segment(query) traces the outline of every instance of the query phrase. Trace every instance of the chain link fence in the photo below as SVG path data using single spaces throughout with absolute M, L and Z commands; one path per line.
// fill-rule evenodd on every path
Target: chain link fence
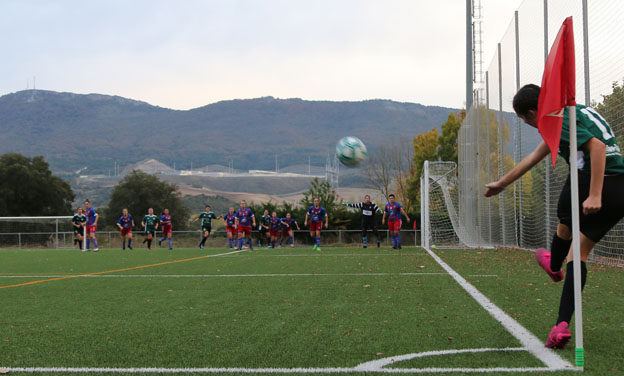
M 558 222 L 556 212 L 558 197 L 568 173 L 568 166 L 560 156 L 554 169 L 547 158 L 497 197 L 486 199 L 483 195 L 485 184 L 499 179 L 537 146 L 541 139 L 536 130 L 522 123 L 515 115 L 512 108 L 512 98 L 519 88 L 528 83 L 540 84 L 546 58 L 563 20 L 569 16 L 573 16 L 576 53 L 576 102 L 597 108 L 613 128 L 620 146 L 624 145 L 624 94 L 621 89 L 624 81 L 624 8 L 619 0 L 594 0 L 585 2 L 578 0 L 525 0 L 511 18 L 510 24 L 497 47 L 497 51 L 486 72 L 484 98 L 479 98 L 469 110 L 458 134 L 459 158 L 457 175 L 459 188 L 458 212 L 467 233 L 479 234 L 473 238 L 482 246 L 496 245 L 532 249 L 539 247 L 549 247 Z M 624 223 L 620 223 L 594 248 L 593 261 L 620 266 L 624 266 Z

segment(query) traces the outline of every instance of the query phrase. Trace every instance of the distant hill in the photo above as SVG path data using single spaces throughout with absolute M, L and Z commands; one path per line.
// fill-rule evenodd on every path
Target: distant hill
M 300 164 L 307 165 L 309 156 L 313 165 L 322 165 L 338 139 L 346 134 L 360 137 L 372 151 L 384 142 L 403 136 L 412 136 L 441 125 L 453 109 L 409 103 L 400 103 L 387 100 L 370 100 L 358 102 L 307 101 L 299 99 L 278 99 L 271 97 L 243 100 L 224 101 L 187 111 L 172 110 L 121 97 L 95 94 L 84 95 L 38 90 L 25 90 L 0 97 L 0 149 L 4 152 L 20 152 L 27 155 L 43 155 L 57 173 L 69 174 L 87 166 L 86 174 L 112 172 L 116 162 L 122 171 L 127 165 L 152 158 L 169 165 L 177 164 L 177 169 L 189 169 L 192 161 L 195 167 L 213 164 L 228 165 L 231 158 L 235 169 L 273 169 L 276 154 L 281 167 Z

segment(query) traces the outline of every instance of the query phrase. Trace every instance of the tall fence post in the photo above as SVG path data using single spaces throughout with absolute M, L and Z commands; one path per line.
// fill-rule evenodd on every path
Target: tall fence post
M 518 246 L 522 247 L 523 243 L 524 226 L 523 195 L 523 190 L 522 177 L 517 182 L 518 191 L 517 195 L 519 212 L 518 219 L 519 225 Z M 520 57 L 519 24 L 519 14 L 516 9 L 514 17 L 515 21 L 515 58 L 516 67 L 515 65 L 516 73 L 516 90 L 520 90 Z M 522 157 L 522 139 L 521 122 L 519 118 L 516 121 L 517 134 L 516 145 L 516 163 L 519 163 Z
M 486 107 L 485 111 L 486 115 L 486 128 L 487 150 L 487 158 L 486 162 L 487 168 L 487 181 L 488 183 L 492 181 L 491 174 L 491 153 L 490 146 L 491 142 L 490 137 L 490 114 L 489 91 L 489 73 L 487 70 L 485 74 L 486 80 Z M 488 244 L 492 246 L 492 199 L 487 199 L 488 211 Z
M 551 172 L 550 163 L 548 159 L 544 162 L 545 172 L 545 181 L 544 185 L 545 201 L 545 219 L 546 237 L 544 245 L 548 247 L 550 243 L 551 235 L 550 231 L 551 227 L 551 223 L 550 216 L 551 218 L 550 201 L 550 188 Z M 548 44 L 548 0 L 544 0 L 544 63 L 546 63 L 548 56 L 549 51 Z
M 587 0 L 583 0 L 582 3 L 583 25 L 583 37 L 584 59 L 584 72 L 585 94 L 585 106 L 591 106 L 590 89 L 590 73 L 589 60 L 588 21 L 588 7 Z
M 55 248 L 58 249 L 59 247 L 59 239 L 58 234 L 59 226 L 58 219 L 56 219 L 55 222 Z
M 504 175 L 504 156 L 503 133 L 503 121 L 502 94 L 502 63 L 501 59 L 502 55 L 501 48 L 501 43 L 498 43 L 497 49 L 498 65 L 498 96 L 499 102 L 498 123 L 498 141 L 499 157 L 498 180 Z M 506 235 L 505 210 L 505 191 L 503 190 L 499 196 L 499 211 L 502 235 L 502 244 L 507 246 Z

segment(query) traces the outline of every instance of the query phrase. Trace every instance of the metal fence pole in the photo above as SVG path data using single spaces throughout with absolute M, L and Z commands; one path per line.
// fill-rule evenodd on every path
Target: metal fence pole
M 501 43 L 498 43 L 497 49 L 498 63 L 498 85 L 499 111 L 498 115 L 499 120 L 498 129 L 498 139 L 499 159 L 498 178 L 500 179 L 504 173 L 504 156 L 503 133 L 503 119 L 502 96 L 502 63 L 501 58 L 502 54 L 501 49 Z M 505 191 L 502 191 L 499 196 L 499 211 L 502 234 L 502 244 L 507 246 L 506 235 L 505 212 Z
M 550 191 L 551 169 L 549 163 L 550 163 L 548 157 L 544 164 L 545 170 L 545 181 L 544 185 L 545 201 L 545 224 L 546 232 L 545 247 L 548 247 L 551 237 L 550 231 L 551 227 L 550 215 Z M 547 61 L 549 49 L 548 46 L 548 0 L 544 0 L 544 63 Z
M 585 106 L 591 106 L 590 91 L 590 69 L 589 62 L 588 29 L 588 7 L 587 0 L 582 0 L 583 26 L 583 37 L 584 59 L 584 71 L 585 93 Z
M 489 73 L 490 72 L 486 71 L 486 106 L 485 110 L 486 116 L 486 128 L 487 150 L 487 158 L 486 162 L 487 166 L 487 179 L 488 183 L 492 181 L 491 176 L 491 152 L 490 148 L 491 144 L 490 135 L 490 114 L 489 91 Z M 488 245 L 492 245 L 492 199 L 487 199 L 488 211 Z
M 21 249 L 21 233 L 18 233 L 18 248 Z
M 58 219 L 56 219 L 55 222 L 55 248 L 58 249 L 59 247 L 58 229 Z
M 524 224 L 523 217 L 524 219 L 523 202 L 523 192 L 522 177 L 517 182 L 517 195 L 519 211 L 519 214 L 517 218 L 519 223 L 518 246 L 522 247 L 523 245 Z M 516 71 L 516 90 L 520 90 L 520 63 L 519 18 L 519 14 L 517 10 L 515 12 L 515 43 L 516 65 L 515 67 Z M 516 163 L 519 163 L 522 157 L 522 141 L 521 122 L 519 118 L 516 121 L 517 134 L 516 147 Z

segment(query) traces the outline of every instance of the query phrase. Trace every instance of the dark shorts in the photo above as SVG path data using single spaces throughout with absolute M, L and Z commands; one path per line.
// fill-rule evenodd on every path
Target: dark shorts
M 206 232 L 211 233 L 211 226 L 202 226 L 202 232 Z
M 132 228 L 125 228 L 125 227 L 121 229 L 121 235 L 124 236 L 125 236 L 129 234 L 131 235 L 132 233 Z
M 362 221 L 362 229 L 365 230 L 370 230 L 377 231 L 377 229 L 376 218 L 372 217 L 367 217 L 363 216 Z
M 172 233 L 172 226 L 170 225 L 163 225 L 161 228 L 162 234 L 165 235 L 171 233 Z
M 155 229 L 147 229 L 146 228 L 145 233 L 146 236 L 151 234 L 153 237 L 155 234 Z
M 267 234 L 265 233 L 269 232 L 269 230 L 263 227 L 260 227 L 259 232 L 261 234 Z
M 273 237 L 278 237 L 279 234 L 279 230 L 270 230 L 270 236 Z
M 322 231 L 322 222 L 310 222 L 309 227 L 310 225 L 310 232 L 314 232 L 318 231 L 318 232 Z
M 589 195 L 590 181 L 591 177 L 589 173 L 579 172 L 579 212 L 580 232 L 596 243 L 600 241 L 604 235 L 620 221 L 624 216 L 624 174 L 608 176 L 604 176 L 604 181 L 602 193 L 602 208 L 596 213 L 588 215 L 584 215 L 582 205 Z M 559 222 L 567 226 L 571 229 L 572 225 L 571 208 L 570 175 L 567 179 L 561 192 L 557 209 L 557 214 Z

